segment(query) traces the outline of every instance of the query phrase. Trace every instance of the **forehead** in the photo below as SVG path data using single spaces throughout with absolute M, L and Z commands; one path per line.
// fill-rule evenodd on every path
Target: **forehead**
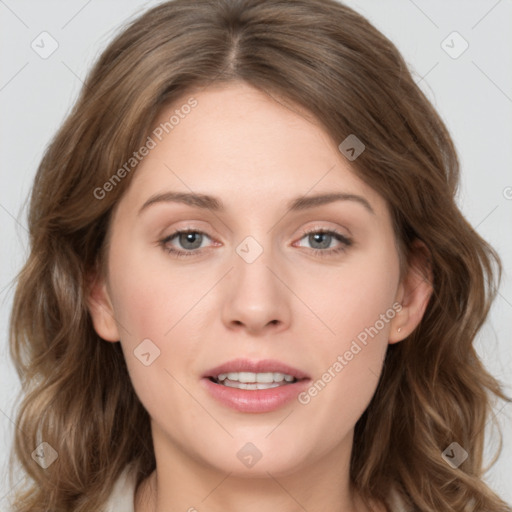
M 136 169 L 126 200 L 138 202 L 149 195 L 167 190 L 204 193 L 222 198 L 226 205 L 240 201 L 248 208 L 261 207 L 262 201 L 281 203 L 297 196 L 310 193 L 341 192 L 362 194 L 379 209 L 383 207 L 383 201 L 374 190 L 355 175 L 347 159 L 339 152 L 336 143 L 318 121 L 302 108 L 280 100 L 243 83 L 221 85 L 187 93 L 159 113 L 151 135 L 156 144 L 142 160 Z M 197 104 L 193 108 L 182 108 L 192 100 Z

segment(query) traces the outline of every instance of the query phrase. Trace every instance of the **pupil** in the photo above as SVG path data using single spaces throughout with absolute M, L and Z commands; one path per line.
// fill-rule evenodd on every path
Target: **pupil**
M 332 236 L 326 233 L 316 233 L 312 235 L 310 235 L 310 243 L 313 239 L 315 243 L 319 242 L 321 244 L 321 248 L 328 248 L 330 244 L 330 237 Z M 323 241 L 324 243 L 322 244 L 322 240 L 320 239 L 324 237 L 326 238 Z M 324 242 L 327 240 L 327 243 Z

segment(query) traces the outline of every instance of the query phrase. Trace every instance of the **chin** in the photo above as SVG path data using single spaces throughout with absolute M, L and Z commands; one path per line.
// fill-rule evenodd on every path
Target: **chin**
M 224 473 L 230 473 L 233 477 L 248 478 L 269 478 L 269 473 L 273 476 L 286 476 L 294 473 L 305 464 L 305 451 L 299 447 L 304 446 L 300 441 L 284 448 L 278 444 L 262 437 L 254 436 L 253 441 L 249 441 L 250 437 L 244 436 L 243 440 L 236 441 L 232 439 L 225 446 L 217 445 L 216 453 L 208 453 L 209 456 L 205 457 L 205 452 L 201 452 L 205 463 Z

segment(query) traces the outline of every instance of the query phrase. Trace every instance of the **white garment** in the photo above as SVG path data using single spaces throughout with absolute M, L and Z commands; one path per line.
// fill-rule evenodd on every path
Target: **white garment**
M 135 472 L 131 471 L 131 467 L 129 465 L 122 473 L 115 483 L 104 512 L 135 512 L 134 506 L 135 488 Z
M 134 508 L 135 486 L 135 474 L 128 466 L 119 477 L 115 484 L 111 495 L 103 512 L 135 512 Z M 397 492 L 393 490 L 390 499 L 390 505 L 393 511 L 394 512 L 408 512 L 404 506 L 403 502 Z

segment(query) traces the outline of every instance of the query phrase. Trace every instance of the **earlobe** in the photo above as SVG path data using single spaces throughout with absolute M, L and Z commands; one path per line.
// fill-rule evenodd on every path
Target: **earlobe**
M 391 330 L 389 334 L 389 344 L 400 342 L 411 334 L 421 321 L 425 312 L 433 290 L 433 276 L 431 262 L 430 252 L 423 242 L 416 240 L 412 245 L 408 261 L 408 267 L 406 273 L 401 282 L 398 289 L 396 299 L 403 307 L 395 317 L 391 323 Z
M 91 280 L 88 292 L 87 303 L 95 331 L 103 339 L 112 342 L 116 342 L 120 340 L 119 332 L 115 318 L 114 311 L 105 280 L 95 275 Z

